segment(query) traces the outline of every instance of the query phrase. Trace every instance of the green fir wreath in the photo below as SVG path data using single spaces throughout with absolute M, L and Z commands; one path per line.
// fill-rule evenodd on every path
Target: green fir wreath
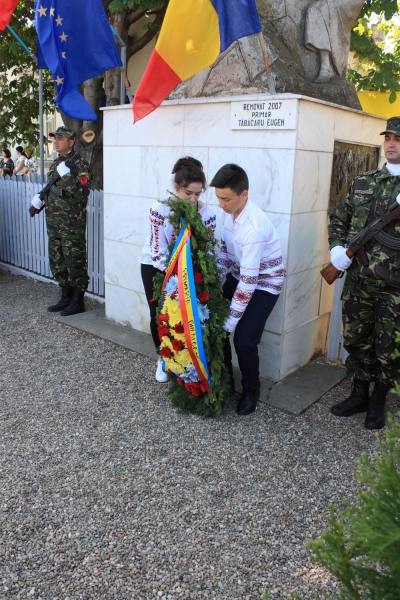
M 208 316 L 203 323 L 203 343 L 211 380 L 209 392 L 205 391 L 203 386 L 199 383 L 192 384 L 186 383 L 175 373 L 167 369 L 169 377 L 168 395 L 173 405 L 182 411 L 205 417 L 215 417 L 220 415 L 230 394 L 228 382 L 228 375 L 223 358 L 223 347 L 227 334 L 222 327 L 229 313 L 229 302 L 223 298 L 222 287 L 218 273 L 216 256 L 217 242 L 212 231 L 204 225 L 196 206 L 186 200 L 175 197 L 164 201 L 172 210 L 168 218 L 175 232 L 179 232 L 181 226 L 189 225 L 191 230 L 191 240 L 192 260 L 197 300 Z M 162 356 L 164 351 L 171 360 L 178 359 L 179 353 L 188 352 L 183 346 L 181 333 L 182 326 L 169 318 L 165 310 L 164 295 L 161 291 L 165 276 L 160 273 L 154 277 L 154 300 L 158 302 L 157 314 L 160 340 L 164 340 L 160 350 Z M 171 242 L 168 249 L 170 256 L 175 242 Z

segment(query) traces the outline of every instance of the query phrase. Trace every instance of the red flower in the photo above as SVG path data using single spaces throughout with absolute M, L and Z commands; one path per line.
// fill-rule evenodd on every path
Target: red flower
M 168 322 L 169 318 L 168 314 L 159 314 L 157 318 L 158 320 L 158 322 L 161 326 L 163 323 L 164 322 Z
M 195 396 L 199 396 L 200 394 L 200 390 L 192 384 L 186 382 L 185 387 L 191 394 Z
M 209 294 L 205 291 L 203 291 L 199 293 L 198 296 L 197 296 L 201 303 L 202 302 L 207 302 L 210 298 Z
M 178 376 L 177 381 L 179 385 L 183 385 L 184 384 L 184 380 L 180 377 L 179 378 Z
M 157 328 L 158 330 L 158 335 L 161 342 L 163 336 L 169 336 L 170 333 L 170 329 L 167 327 L 162 325 Z
M 200 272 L 196 272 L 198 273 L 195 273 L 194 278 L 196 284 L 200 284 L 203 283 L 203 277 L 201 273 Z
M 173 339 L 172 342 L 172 346 L 174 350 L 175 351 L 179 351 L 183 349 L 184 345 L 182 341 Z
M 87 184 L 89 180 L 88 177 L 84 176 L 83 176 L 81 177 L 80 178 L 80 182 L 82 185 L 86 185 Z
M 179 323 L 175 325 L 174 329 L 176 333 L 180 334 L 184 333 L 184 327 L 182 323 Z
M 164 347 L 160 349 L 160 354 L 165 358 L 170 359 L 172 356 L 172 352 L 169 347 Z

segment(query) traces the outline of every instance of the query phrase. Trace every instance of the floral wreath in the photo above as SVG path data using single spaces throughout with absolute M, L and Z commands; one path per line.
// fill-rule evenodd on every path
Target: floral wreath
M 203 416 L 220 416 L 229 393 L 228 377 L 223 358 L 223 343 L 226 333 L 222 327 L 228 315 L 228 302 L 223 298 L 221 284 L 218 274 L 215 252 L 217 243 L 211 230 L 205 227 L 196 207 L 186 200 L 177 198 L 164 201 L 171 209 L 169 220 L 175 232 L 180 232 L 177 241 L 170 244 L 170 262 L 165 274 L 156 274 L 154 281 L 154 299 L 159 302 L 157 315 L 160 344 L 160 354 L 165 362 L 165 369 L 169 376 L 168 394 L 173 405 L 184 411 Z

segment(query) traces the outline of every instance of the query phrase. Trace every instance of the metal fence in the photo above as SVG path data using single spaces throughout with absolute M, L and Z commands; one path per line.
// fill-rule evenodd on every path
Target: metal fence
M 48 238 L 44 210 L 32 219 L 28 211 L 32 197 L 43 188 L 39 176 L 32 176 L 0 178 L 0 261 L 52 279 L 49 263 L 48 252 Z M 90 279 L 88 291 L 99 296 L 104 296 L 104 247 L 103 208 L 103 191 L 90 191 L 87 208 L 87 238 L 88 272 Z

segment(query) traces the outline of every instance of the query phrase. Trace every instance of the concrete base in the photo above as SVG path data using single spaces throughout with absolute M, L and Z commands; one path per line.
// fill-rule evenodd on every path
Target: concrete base
M 343 379 L 346 375 L 344 367 L 338 363 L 330 362 L 324 359 L 318 359 L 302 367 L 279 382 L 275 383 L 271 380 L 266 378 L 261 378 L 261 400 L 282 411 L 297 416 L 303 412 Z M 153 343 L 150 335 L 106 319 L 104 307 L 97 310 L 67 317 L 58 316 L 57 320 L 62 324 L 73 327 L 119 345 L 143 355 L 157 359 Z M 241 378 L 239 370 L 234 369 L 235 386 L 238 393 L 241 389 Z

